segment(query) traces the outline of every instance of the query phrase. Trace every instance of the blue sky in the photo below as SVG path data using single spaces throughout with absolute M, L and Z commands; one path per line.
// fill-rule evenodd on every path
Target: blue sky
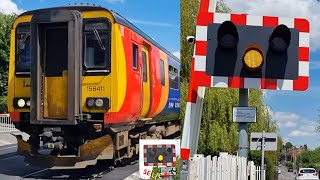
M 180 0 L 162 0 L 160 1 L 140 0 L 85 0 L 87 1 L 81 0 L 1 0 L 0 5 L 0 10 L 10 13 L 11 12 L 15 12 L 20 13 L 23 11 L 27 11 L 42 8 L 60 6 L 66 5 L 70 3 L 85 3 L 89 2 L 92 4 L 97 4 L 112 10 L 120 14 L 126 18 L 151 37 L 153 38 L 166 49 L 178 56 L 180 55 Z
M 320 15 L 320 2 L 316 0 L 248 0 L 244 1 L 232 0 L 225 0 L 225 2 L 230 9 L 235 13 L 244 13 L 252 15 L 268 15 L 286 17 L 297 17 L 306 18 L 309 20 L 311 29 L 310 34 L 311 38 L 310 39 L 311 54 L 310 61 L 310 75 L 309 88 L 306 92 L 286 91 L 264 91 L 265 95 L 264 103 L 270 107 L 272 116 L 276 121 L 280 128 L 280 133 L 286 142 L 290 141 L 293 145 L 298 146 L 306 144 L 311 148 L 320 147 L 320 134 L 315 133 L 314 130 L 318 120 L 317 110 L 320 109 L 320 27 L 319 21 Z

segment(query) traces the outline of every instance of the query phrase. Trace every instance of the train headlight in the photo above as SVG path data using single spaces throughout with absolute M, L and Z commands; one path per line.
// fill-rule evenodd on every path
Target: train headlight
M 98 107 L 102 107 L 103 105 L 104 104 L 102 99 L 98 99 L 95 101 L 95 105 Z
M 29 99 L 26 103 L 27 106 L 30 107 L 30 101 Z
M 87 108 L 94 109 L 96 108 L 97 109 L 109 110 L 110 108 L 110 102 L 109 98 L 105 97 L 88 97 L 86 100 L 86 104 Z
M 21 108 L 25 106 L 25 100 L 23 99 L 19 99 L 17 103 L 20 108 Z
M 88 100 L 87 101 L 87 106 L 89 107 L 93 107 L 95 103 L 94 99 L 90 99 Z

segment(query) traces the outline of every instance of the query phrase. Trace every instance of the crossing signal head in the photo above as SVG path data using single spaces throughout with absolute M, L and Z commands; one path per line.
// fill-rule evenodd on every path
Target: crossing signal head
M 218 42 L 221 47 L 227 49 L 232 49 L 236 48 L 237 45 L 239 40 L 239 37 L 236 26 L 230 21 L 224 21 L 226 22 L 222 23 L 218 30 L 217 37 Z
M 256 26 L 236 25 L 231 21 L 225 21 L 221 24 L 215 23 L 208 24 L 207 38 L 206 74 L 213 76 L 233 77 L 254 78 L 281 79 L 289 79 L 293 80 L 298 78 L 298 53 L 299 49 L 298 45 L 299 39 L 299 33 L 297 29 L 289 28 L 285 25 L 282 24 L 275 27 L 265 26 Z
M 270 48 L 272 51 L 277 52 L 284 53 L 288 48 L 290 44 L 291 38 L 291 33 L 288 27 L 284 25 L 280 25 L 275 28 L 275 29 L 272 33 L 269 40 Z
M 263 64 L 264 58 L 263 59 L 263 54 L 259 47 L 254 45 L 252 46 L 251 46 L 245 51 L 243 59 L 243 64 L 246 69 L 250 71 L 257 71 L 261 70 L 261 68 Z

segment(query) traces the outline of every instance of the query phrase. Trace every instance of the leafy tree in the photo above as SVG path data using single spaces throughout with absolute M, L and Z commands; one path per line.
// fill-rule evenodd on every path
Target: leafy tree
M 0 24 L 1 28 L 0 35 L 0 113 L 8 112 L 7 111 L 7 94 L 8 74 L 8 70 L 10 51 L 10 43 L 11 27 L 13 22 L 16 17 L 16 15 L 15 14 L 9 15 L 4 14 L 0 12 Z
M 292 148 L 293 146 L 291 142 L 288 142 L 285 144 L 285 148 L 288 150 Z

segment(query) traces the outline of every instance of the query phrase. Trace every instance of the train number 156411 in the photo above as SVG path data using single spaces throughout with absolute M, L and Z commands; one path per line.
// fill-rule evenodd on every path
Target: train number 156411
M 87 91 L 102 91 L 100 92 L 105 91 L 105 87 L 103 86 L 87 86 Z

